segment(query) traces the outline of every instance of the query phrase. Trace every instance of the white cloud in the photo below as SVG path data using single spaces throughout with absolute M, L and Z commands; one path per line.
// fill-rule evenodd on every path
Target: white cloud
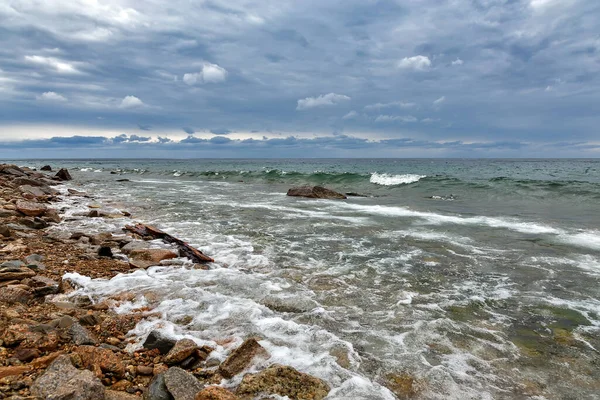
M 119 108 L 126 109 L 137 108 L 141 107 L 145 105 L 140 99 L 134 96 L 129 95 L 123 98 L 119 107 Z
M 183 75 L 183 80 L 186 84 L 191 85 L 207 83 L 217 83 L 222 82 L 226 80 L 228 74 L 227 70 L 215 64 L 208 63 L 204 63 L 200 72 L 194 73 L 187 73 Z
M 317 107 L 330 106 L 339 104 L 340 102 L 347 101 L 351 99 L 349 96 L 332 93 L 327 94 L 318 96 L 319 97 L 309 97 L 297 100 L 297 110 L 304 110 Z
M 358 114 L 356 111 L 352 110 L 342 117 L 342 119 L 346 120 L 351 119 L 357 118 Z
M 55 92 L 51 91 L 47 92 L 44 92 L 43 94 L 36 96 L 36 99 L 40 101 L 57 102 L 66 102 L 67 98 Z
M 418 120 L 417 118 L 411 115 L 402 116 L 386 115 L 380 115 L 376 117 L 375 122 L 378 123 L 393 122 L 397 121 L 404 122 L 417 122 Z
M 56 72 L 63 74 L 80 74 L 83 73 L 75 67 L 74 63 L 70 63 L 56 58 L 51 57 L 37 56 L 25 56 L 25 60 L 33 64 L 40 65 L 53 70 Z
M 398 67 L 405 69 L 412 69 L 418 71 L 424 71 L 428 69 L 431 65 L 431 60 L 426 56 L 419 55 L 411 57 L 406 57 L 398 63 Z
M 433 102 L 433 105 L 438 106 L 442 104 L 446 100 L 445 96 L 443 96 L 437 99 Z
M 385 108 L 398 107 L 404 109 L 412 108 L 417 106 L 417 104 L 416 103 L 406 102 L 408 103 L 398 101 L 397 102 L 381 103 L 377 103 L 365 106 L 364 110 L 368 111 L 375 110 L 379 110 Z
M 464 61 L 462 59 L 458 58 L 450 64 L 454 65 L 452 66 L 459 65 L 463 65 L 464 63 Z

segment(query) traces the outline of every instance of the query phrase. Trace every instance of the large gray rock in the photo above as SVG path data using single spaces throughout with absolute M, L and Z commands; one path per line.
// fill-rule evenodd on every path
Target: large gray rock
M 71 337 L 72 342 L 77 345 L 95 345 L 96 341 L 89 331 L 78 323 L 74 323 L 69 330 Z
M 166 386 L 172 396 L 173 396 L 174 400 L 195 400 L 196 394 L 202 390 L 203 386 L 194 375 L 178 367 L 171 367 L 165 373 L 164 377 Z
M 31 393 L 38 398 L 44 399 L 61 400 L 105 400 L 105 389 L 101 382 L 91 371 L 85 370 L 82 371 L 75 368 L 66 354 L 58 357 L 34 383 L 31 389 Z
M 290 196 L 304 197 L 308 198 L 331 199 L 344 199 L 348 198 L 345 195 L 323 187 L 317 186 L 303 186 L 301 187 L 295 187 L 288 190 L 287 195 Z

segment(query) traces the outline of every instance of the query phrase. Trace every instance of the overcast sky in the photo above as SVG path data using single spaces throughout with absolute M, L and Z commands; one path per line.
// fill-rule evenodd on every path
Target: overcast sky
M 5 0 L 0 2 L 0 157 L 379 157 L 600 157 L 600 0 L 325 0 L 265 1 L 237 0 Z

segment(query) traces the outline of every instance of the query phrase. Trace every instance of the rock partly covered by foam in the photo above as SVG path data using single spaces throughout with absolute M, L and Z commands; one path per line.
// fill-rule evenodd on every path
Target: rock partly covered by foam
M 347 197 L 343 194 L 334 191 L 320 186 L 303 186 L 299 187 L 290 188 L 287 193 L 288 196 L 293 196 L 310 198 L 329 199 L 346 199 Z
M 230 356 L 219 366 L 219 373 L 225 378 L 229 379 L 241 372 L 250 366 L 256 357 L 264 358 L 265 359 L 269 357 L 269 353 L 259 344 L 255 338 L 249 338 L 242 343 L 242 345 L 232 352 Z
M 57 358 L 48 368 L 43 375 L 36 380 L 31 388 L 32 394 L 38 398 L 42 399 L 87 400 L 104 400 L 105 396 L 105 389 L 100 380 L 90 371 L 76 369 L 71 362 L 69 356 L 64 355 Z
M 133 249 L 129 255 L 130 259 L 130 263 L 135 267 L 140 268 L 147 268 L 147 267 L 160 264 L 160 261 L 175 258 L 179 256 L 176 252 L 166 249 Z
M 292 399 L 305 400 L 319 400 L 325 398 L 330 391 L 330 387 L 322 380 L 307 374 L 300 372 L 291 367 L 275 364 L 258 373 L 245 375 L 237 391 L 237 395 L 242 399 L 252 399 L 261 394 L 285 396 Z

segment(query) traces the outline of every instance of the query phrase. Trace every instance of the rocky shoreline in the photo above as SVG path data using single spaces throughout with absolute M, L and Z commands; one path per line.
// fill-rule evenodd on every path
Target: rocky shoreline
M 268 363 L 269 354 L 260 344 L 260 338 L 234 338 L 216 343 L 228 352 L 224 361 L 211 355 L 214 349 L 190 339 L 175 340 L 152 331 L 140 347 L 133 351 L 128 350 L 137 339 L 128 333 L 141 321 L 152 316 L 152 308 L 145 307 L 128 314 L 117 314 L 114 309 L 135 296 L 126 292 L 96 302 L 78 293 L 79 283 L 64 274 L 75 273 L 93 278 L 106 278 L 155 265 L 168 265 L 171 259 L 188 256 L 197 268 L 204 268 L 211 259 L 178 239 L 161 237 L 171 245 L 152 249 L 147 240 L 156 239 L 156 228 L 140 225 L 117 232 L 88 233 L 77 231 L 56 231 L 67 210 L 63 200 L 68 197 L 90 200 L 86 193 L 60 185 L 72 177 L 64 168 L 55 175 L 49 166 L 41 167 L 41 172 L 0 163 L 0 399 L 90 399 L 125 400 L 129 399 L 164 400 L 252 399 L 285 396 L 291 399 L 324 399 L 331 389 L 326 382 L 283 365 Z M 115 218 L 129 215 L 122 210 L 118 215 L 102 210 L 102 205 L 90 204 L 88 213 L 82 218 Z

